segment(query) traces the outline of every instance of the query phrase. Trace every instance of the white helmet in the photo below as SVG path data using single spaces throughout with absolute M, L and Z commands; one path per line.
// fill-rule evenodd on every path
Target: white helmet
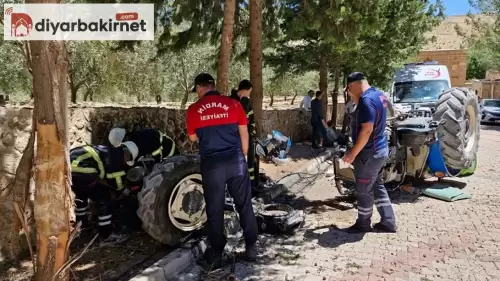
M 127 142 L 121 143 L 128 149 L 132 155 L 132 159 L 133 160 L 125 162 L 130 166 L 133 166 L 135 162 L 136 157 L 138 156 L 139 150 L 137 146 L 134 142 L 130 141 L 125 141 Z
M 112 146 L 117 147 L 119 147 L 125 137 L 126 133 L 126 130 L 122 128 L 113 128 L 110 132 L 108 138 L 108 139 Z

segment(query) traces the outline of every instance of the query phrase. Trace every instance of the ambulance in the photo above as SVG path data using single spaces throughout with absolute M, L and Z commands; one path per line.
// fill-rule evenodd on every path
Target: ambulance
M 433 110 L 440 94 L 451 87 L 451 81 L 448 69 L 445 65 L 441 65 L 434 61 L 428 61 L 426 62 L 405 64 L 403 68 L 397 70 L 394 76 L 389 98 L 391 99 L 395 109 L 401 112 L 406 112 L 426 108 Z

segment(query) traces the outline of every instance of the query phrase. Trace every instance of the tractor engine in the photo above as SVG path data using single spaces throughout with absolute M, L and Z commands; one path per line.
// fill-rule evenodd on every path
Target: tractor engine
M 427 109 L 423 112 L 408 112 L 404 114 L 400 114 L 392 120 L 388 122 L 386 129 L 386 134 L 389 144 L 389 156 L 384 169 L 384 180 L 386 183 L 395 181 L 400 182 L 407 176 L 417 176 L 422 173 L 427 159 L 428 149 L 428 145 L 436 141 L 437 137 L 436 132 L 437 125 L 430 116 L 427 116 Z

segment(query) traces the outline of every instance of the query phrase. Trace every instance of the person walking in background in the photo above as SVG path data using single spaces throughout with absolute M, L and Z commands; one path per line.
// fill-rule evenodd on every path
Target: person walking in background
M 321 148 L 320 147 L 317 142 L 318 133 L 324 140 L 328 140 L 327 129 L 327 125 L 325 119 L 325 115 L 321 101 L 323 94 L 321 91 L 316 91 L 316 97 L 311 102 L 311 120 L 310 120 L 312 127 L 312 148 L 315 149 Z
M 313 90 L 309 90 L 307 94 L 308 95 L 305 95 L 299 105 L 300 110 L 301 109 L 304 108 L 306 112 L 310 112 L 311 110 L 311 102 L 314 95 L 314 91 Z
M 342 129 L 342 134 L 345 135 L 347 134 L 349 137 L 351 134 L 351 120 L 353 119 L 353 115 L 355 111 L 355 105 L 352 99 L 348 94 L 348 91 L 347 86 L 344 90 L 344 98 L 345 102 L 344 111 L 344 117 Z
M 354 146 L 344 155 L 344 162 L 353 164 L 356 183 L 355 188 L 358 211 L 358 217 L 355 224 L 345 230 L 351 233 L 360 233 L 372 231 L 371 219 L 373 211 L 373 205 L 375 204 L 382 220 L 372 227 L 382 232 L 396 232 L 397 228 L 395 217 L 391 202 L 384 184 L 383 175 L 383 168 L 388 157 L 389 148 L 385 132 L 387 113 L 387 97 L 380 91 L 369 85 L 362 72 L 354 72 L 348 76 L 347 80 L 349 93 L 353 101 L 357 105 L 351 127 Z

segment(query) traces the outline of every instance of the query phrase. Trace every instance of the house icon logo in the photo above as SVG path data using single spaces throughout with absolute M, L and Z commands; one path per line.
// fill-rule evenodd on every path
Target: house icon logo
M 22 13 L 13 13 L 13 8 L 7 8 L 5 11 L 5 15 L 10 16 L 11 20 L 11 24 L 10 29 L 12 38 L 13 37 L 24 37 L 28 35 L 33 27 L 33 24 L 32 19 L 28 14 Z

